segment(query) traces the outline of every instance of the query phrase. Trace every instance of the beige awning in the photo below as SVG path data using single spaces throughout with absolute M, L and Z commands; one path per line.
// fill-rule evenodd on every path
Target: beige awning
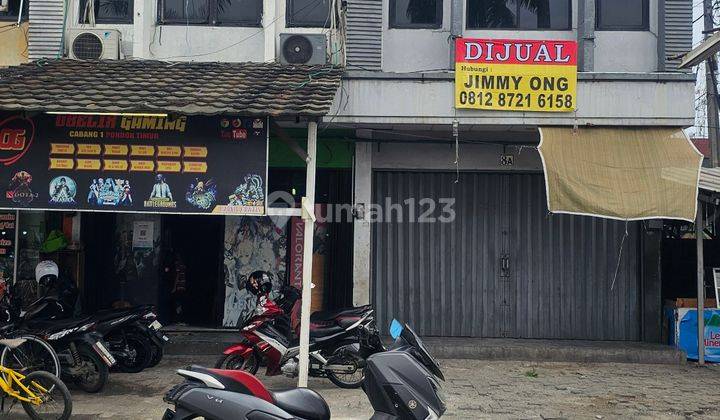
M 636 128 L 596 128 L 542 127 L 539 150 L 543 161 L 549 212 L 589 215 L 627 220 L 658 218 L 680 219 L 694 222 L 697 202 L 698 180 L 702 157 L 681 129 L 640 127 Z

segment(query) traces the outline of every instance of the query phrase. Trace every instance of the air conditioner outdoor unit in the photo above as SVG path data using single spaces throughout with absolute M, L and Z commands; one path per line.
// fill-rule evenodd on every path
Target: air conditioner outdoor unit
M 325 34 L 280 34 L 280 62 L 284 64 L 305 64 L 309 65 L 324 64 L 327 62 L 327 40 Z
M 68 31 L 68 43 L 69 49 L 68 54 L 69 58 L 83 60 L 116 59 L 120 59 L 120 34 L 118 30 L 95 29 L 72 29 Z

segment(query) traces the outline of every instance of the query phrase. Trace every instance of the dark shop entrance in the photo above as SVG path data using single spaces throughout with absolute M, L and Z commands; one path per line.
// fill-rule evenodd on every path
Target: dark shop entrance
M 153 304 L 158 306 L 160 318 L 166 324 L 183 324 L 197 326 L 217 326 L 220 322 L 222 307 L 222 264 L 224 216 L 201 216 L 137 214 L 83 213 L 82 230 L 85 253 L 85 308 L 90 311 L 111 307 L 122 307 L 140 304 Z

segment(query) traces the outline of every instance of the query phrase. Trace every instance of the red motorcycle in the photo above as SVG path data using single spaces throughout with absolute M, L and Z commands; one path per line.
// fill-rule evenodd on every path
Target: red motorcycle
M 311 318 L 310 345 L 310 375 L 316 377 L 326 377 L 339 387 L 346 388 L 358 388 L 362 384 L 367 356 L 386 350 L 381 341 L 372 316 L 373 310 L 368 306 L 335 311 L 314 313 Z M 290 292 L 286 289 L 278 303 L 268 298 L 267 293 L 262 293 L 258 298 L 258 304 L 250 319 L 240 329 L 241 341 L 225 349 L 215 367 L 219 369 L 240 370 L 255 374 L 263 362 L 267 365 L 266 375 L 271 376 L 282 374 L 293 377 L 298 375 L 299 340 L 296 328 L 291 327 L 290 309 L 297 304 L 297 297 L 287 298 L 288 294 L 299 296 L 299 293 Z

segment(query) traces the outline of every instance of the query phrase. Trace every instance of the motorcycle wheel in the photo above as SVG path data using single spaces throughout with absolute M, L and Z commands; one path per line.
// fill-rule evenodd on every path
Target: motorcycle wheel
M 218 369 L 237 370 L 242 370 L 251 374 L 256 374 L 259 368 L 259 359 L 255 351 L 247 359 L 239 355 L 235 354 L 224 355 L 218 359 L 214 367 Z
M 152 353 L 151 357 L 150 362 L 147 367 L 150 368 L 157 366 L 163 358 L 164 354 L 164 352 L 163 347 L 151 342 L 151 347 Z
M 351 373 L 338 373 L 331 371 L 326 371 L 326 374 L 329 380 L 338 387 L 346 389 L 353 389 L 360 388 L 364 380 L 364 374 L 365 360 L 353 351 L 349 351 L 344 347 L 339 347 L 328 359 L 327 365 L 340 364 L 354 364 L 356 368 L 355 372 Z
M 82 390 L 88 393 L 96 393 L 101 391 L 107 383 L 109 374 L 109 368 L 105 363 L 92 348 L 85 346 L 79 346 L 78 352 L 83 368 L 87 370 L 85 374 L 73 377 L 73 382 Z
M 22 382 L 32 393 L 41 398 L 42 403 L 38 405 L 23 401 L 22 404 L 23 408 L 29 417 L 34 420 L 49 419 L 65 420 L 70 418 L 72 411 L 72 401 L 70 393 L 64 383 L 57 377 L 45 371 L 35 371 L 26 376 Z
M 152 349 L 149 339 L 141 335 L 133 333 L 129 333 L 125 335 L 126 349 L 134 353 L 134 357 L 122 358 L 118 358 L 117 364 L 119 371 L 126 373 L 138 373 L 145 369 L 150 363 L 152 356 Z

